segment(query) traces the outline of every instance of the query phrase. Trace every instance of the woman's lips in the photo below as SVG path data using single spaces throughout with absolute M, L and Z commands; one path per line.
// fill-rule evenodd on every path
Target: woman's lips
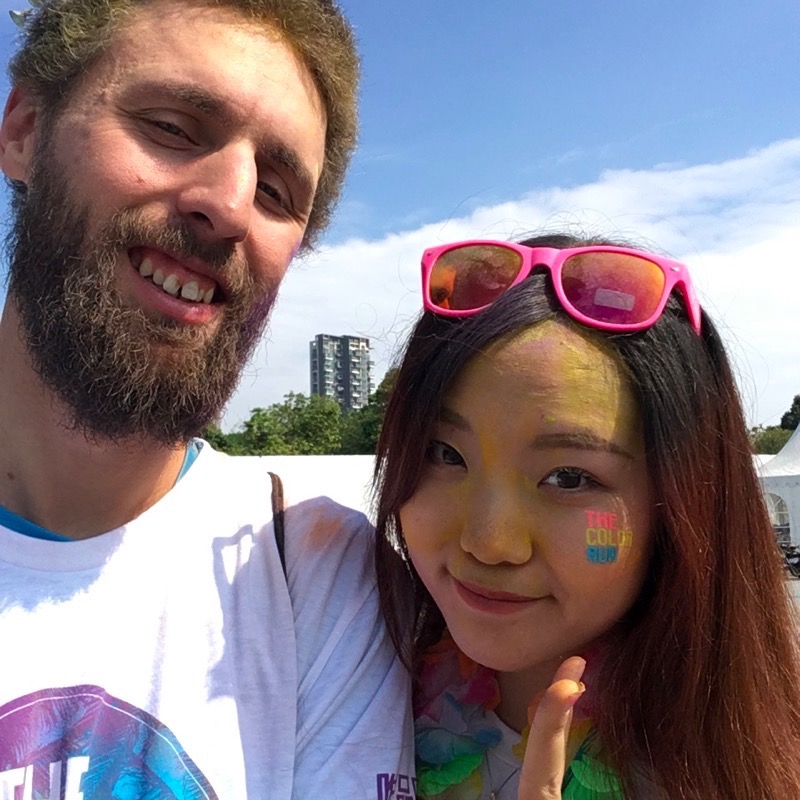
M 481 611 L 499 614 L 510 614 L 526 609 L 543 598 L 493 590 L 479 585 L 463 582 L 452 578 L 457 593 L 464 602 L 471 607 Z

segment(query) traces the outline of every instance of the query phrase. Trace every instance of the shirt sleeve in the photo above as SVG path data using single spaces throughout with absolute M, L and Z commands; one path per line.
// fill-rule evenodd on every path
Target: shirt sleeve
M 286 542 L 288 577 L 296 628 L 298 669 L 297 743 L 293 798 L 329 800 L 412 800 L 415 796 L 410 678 L 396 655 L 381 616 L 374 573 L 372 530 L 364 515 L 320 498 L 288 508 L 286 519 Z

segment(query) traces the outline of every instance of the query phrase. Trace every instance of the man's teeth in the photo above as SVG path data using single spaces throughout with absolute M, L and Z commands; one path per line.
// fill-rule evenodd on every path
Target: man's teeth
M 196 280 L 190 280 L 185 284 L 181 284 L 176 274 L 167 274 L 160 268 L 154 268 L 152 262 L 149 258 L 144 258 L 138 269 L 140 275 L 145 278 L 151 278 L 152 282 L 171 295 L 176 296 L 180 295 L 182 299 L 210 304 L 215 292 L 215 287 L 211 286 L 208 290 L 203 291 Z
M 164 281 L 162 287 L 164 291 L 176 297 L 181 287 L 179 280 L 174 274 L 170 274 Z
M 201 299 L 201 295 L 197 281 L 191 281 L 182 287 L 180 294 L 183 299 L 194 301 Z

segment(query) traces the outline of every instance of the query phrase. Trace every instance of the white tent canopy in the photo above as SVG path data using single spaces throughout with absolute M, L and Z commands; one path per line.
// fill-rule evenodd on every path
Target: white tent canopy
M 798 427 L 781 451 L 772 458 L 757 467 L 774 527 L 778 533 L 779 539 L 800 545 L 800 427 Z

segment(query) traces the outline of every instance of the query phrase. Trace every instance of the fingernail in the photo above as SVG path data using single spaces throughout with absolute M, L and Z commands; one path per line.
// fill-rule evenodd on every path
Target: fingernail
M 581 682 L 577 685 L 579 686 L 578 690 L 568 698 L 566 702 L 567 706 L 567 710 L 571 710 L 586 690 L 586 686 Z

